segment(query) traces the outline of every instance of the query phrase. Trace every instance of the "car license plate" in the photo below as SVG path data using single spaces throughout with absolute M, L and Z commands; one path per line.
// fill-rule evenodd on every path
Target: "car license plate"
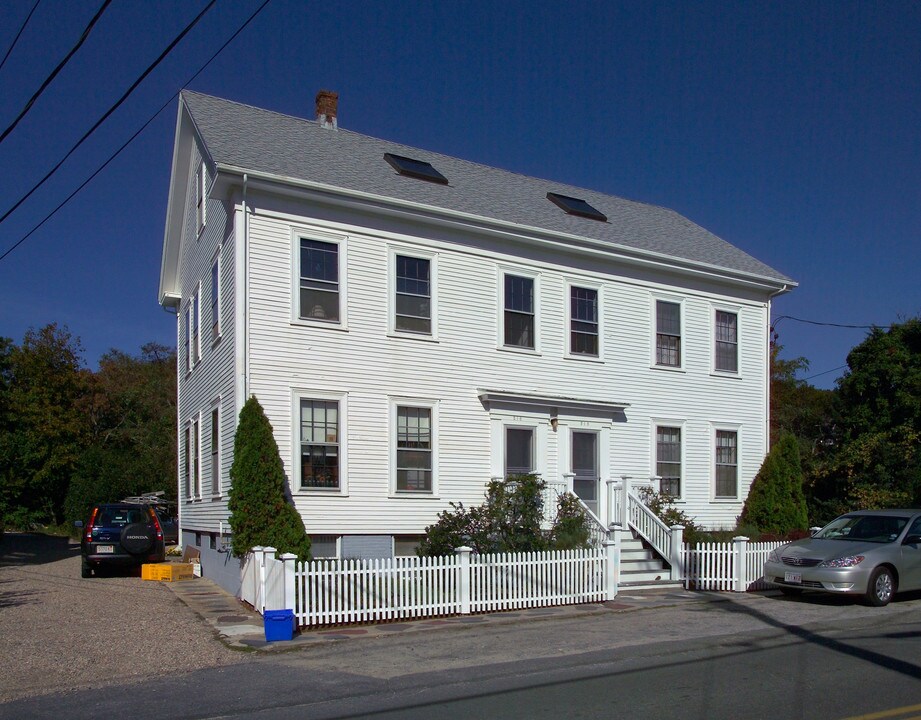
M 114 545 L 98 545 L 95 550 L 97 554 L 114 554 Z
M 784 580 L 788 583 L 801 584 L 802 580 L 801 573 L 789 572 L 785 572 Z

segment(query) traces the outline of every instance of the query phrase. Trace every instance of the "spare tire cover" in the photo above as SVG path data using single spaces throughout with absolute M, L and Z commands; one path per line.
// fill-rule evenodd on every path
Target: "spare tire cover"
M 154 544 L 156 537 L 155 529 L 144 523 L 136 523 L 126 526 L 123 530 L 120 539 L 121 545 L 128 553 L 135 554 L 142 554 L 150 551 Z

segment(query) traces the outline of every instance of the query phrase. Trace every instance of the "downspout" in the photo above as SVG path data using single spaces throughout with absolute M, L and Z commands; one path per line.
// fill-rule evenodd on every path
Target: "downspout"
M 777 296 L 786 292 L 789 290 L 789 286 L 785 283 L 782 288 L 768 295 L 767 308 L 767 315 L 768 323 L 766 339 L 766 357 L 768 361 L 765 380 L 765 417 L 766 423 L 765 428 L 766 432 L 765 445 L 767 451 L 770 452 L 770 440 L 771 418 L 770 404 L 771 362 L 770 358 L 771 346 L 771 327 L 772 299 Z

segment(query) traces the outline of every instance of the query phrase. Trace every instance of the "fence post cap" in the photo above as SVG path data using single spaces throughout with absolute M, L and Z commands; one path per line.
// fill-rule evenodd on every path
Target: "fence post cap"
M 279 556 L 279 559 L 283 561 L 288 560 L 296 560 L 298 556 L 296 554 L 290 553 L 284 553 Z
M 670 526 L 671 531 L 672 530 L 684 530 L 685 526 L 678 524 Z
M 468 553 L 473 551 L 474 550 L 470 547 L 466 546 L 462 546 L 455 548 L 455 552 L 458 553 L 462 553 L 466 552 Z
M 262 546 L 255 546 L 251 548 L 252 553 L 253 552 L 260 552 L 266 549 Z
M 745 536 L 735 536 L 737 537 L 733 537 L 733 541 L 736 542 L 749 541 L 749 538 Z
M 277 550 L 277 548 L 271 546 L 267 546 L 263 548 L 262 549 L 268 552 L 276 552 Z

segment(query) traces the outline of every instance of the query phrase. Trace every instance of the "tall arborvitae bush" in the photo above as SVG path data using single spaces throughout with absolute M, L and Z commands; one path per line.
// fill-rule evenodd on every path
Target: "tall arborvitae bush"
M 285 490 L 287 481 L 272 427 L 256 397 L 250 397 L 241 411 L 234 441 L 234 460 L 230 470 L 231 486 L 229 493 L 230 526 L 232 531 L 232 548 L 234 555 L 241 557 L 258 545 L 275 547 L 279 553 L 294 553 L 301 562 L 310 559 L 310 541 L 299 513 L 287 499 Z
M 763 533 L 786 535 L 796 531 L 805 531 L 808 526 L 807 508 L 803 490 L 803 477 L 798 444 L 794 436 L 786 434 L 779 439 L 765 459 L 752 485 L 739 520 L 739 526 L 754 526 Z

